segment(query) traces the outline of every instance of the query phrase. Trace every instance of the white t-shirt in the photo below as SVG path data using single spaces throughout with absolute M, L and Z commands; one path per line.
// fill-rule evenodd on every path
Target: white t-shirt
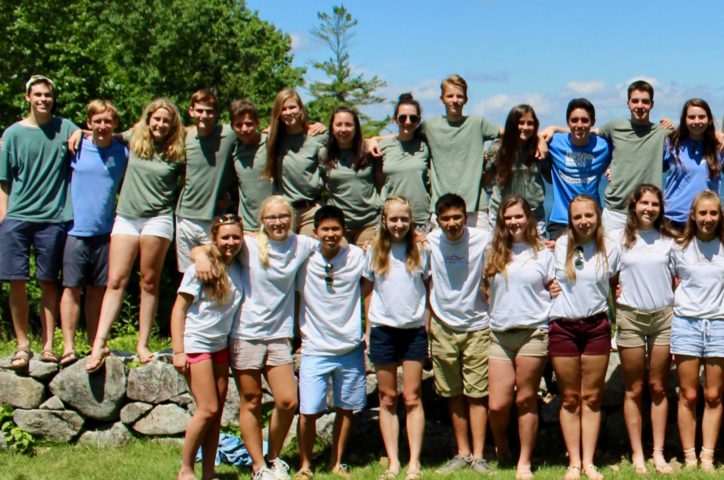
M 718 238 L 707 242 L 695 238 L 684 248 L 680 245 L 674 246 L 674 263 L 675 271 L 681 282 L 675 291 L 674 302 L 674 312 L 676 316 L 703 319 L 711 319 L 724 320 L 724 248 Z
M 232 329 L 232 337 L 236 339 L 253 340 L 267 340 L 292 337 L 295 311 L 295 279 L 298 270 L 316 247 L 318 242 L 306 236 L 290 233 L 286 240 L 280 241 L 269 240 L 269 267 L 263 267 L 259 259 L 257 239 L 250 236 L 244 236 L 245 247 L 241 253 L 242 273 L 245 299 L 239 320 Z
M 622 293 L 617 299 L 617 303 L 644 312 L 654 312 L 672 305 L 674 297 L 672 285 L 673 269 L 673 253 L 674 239 L 663 235 L 655 229 L 649 230 L 637 230 L 636 235 L 636 242 L 631 249 L 624 248 L 624 230 L 615 231 L 614 237 L 618 242 L 620 252 L 619 277 Z
M 362 326 L 360 282 L 364 265 L 364 252 L 354 245 L 342 248 L 333 259 L 327 260 L 318 247 L 298 272 L 296 285 L 300 295 L 299 323 L 302 341 L 302 354 L 328 356 L 343 355 L 357 348 L 361 343 L 364 337 Z M 331 264 L 331 269 L 325 267 Z
M 489 327 L 489 321 L 486 300 L 481 288 L 484 260 L 484 252 L 491 238 L 490 233 L 477 229 L 465 227 L 465 231 L 461 239 L 454 242 L 449 241 L 442 230 L 435 230 L 428 237 L 432 283 L 430 298 L 431 307 L 436 317 L 451 329 L 462 332 L 479 330 Z
M 588 317 L 607 311 L 607 298 L 610 290 L 609 279 L 618 271 L 619 255 L 619 249 L 616 243 L 607 238 L 605 242 L 607 253 L 608 266 L 602 253 L 595 252 L 595 242 L 591 241 L 583 245 L 583 263 L 581 267 L 576 267 L 576 279 L 574 283 L 569 283 L 565 276 L 565 266 L 568 237 L 564 235 L 557 240 L 555 250 L 555 265 L 556 277 L 561 287 L 561 293 L 553 300 L 550 315 L 550 319 L 563 318 L 575 319 Z
M 244 297 L 241 274 L 242 269 L 236 260 L 226 267 L 230 283 L 230 293 L 227 303 L 219 304 L 209 298 L 203 287 L 202 283 L 197 279 L 195 265 L 191 265 L 186 271 L 177 292 L 193 296 L 194 300 L 187 310 L 184 331 L 184 351 L 188 353 L 209 353 L 222 350 L 228 346 L 228 338 L 231 331 L 233 322 L 238 318 L 239 310 Z
M 555 263 L 553 253 L 547 248 L 537 251 L 527 243 L 515 243 L 512 247 L 512 260 L 507 266 L 505 274 L 499 272 L 495 275 L 490 283 L 489 310 L 491 331 L 499 332 L 517 328 L 540 328 L 547 329 L 548 319 L 551 303 L 551 293 L 546 289 L 546 285 L 555 278 Z
M 392 243 L 389 258 L 389 272 L 385 275 L 376 274 L 372 268 L 373 252 L 371 247 L 368 251 L 365 260 L 364 277 L 375 283 L 368 312 L 368 320 L 372 326 L 386 326 L 404 329 L 417 328 L 425 325 L 426 290 L 423 279 L 429 277 L 429 255 L 427 251 L 421 250 L 421 266 L 414 274 L 408 271 L 405 263 L 406 259 L 406 243 Z

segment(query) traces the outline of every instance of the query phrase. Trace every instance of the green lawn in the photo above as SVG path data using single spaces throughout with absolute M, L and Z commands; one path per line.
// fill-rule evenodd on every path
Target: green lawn
M 100 448 L 74 445 L 54 445 L 42 444 L 35 447 L 35 456 L 29 456 L 0 452 L 0 480 L 55 480 L 59 479 L 102 480 L 154 480 L 175 478 L 180 461 L 180 446 L 165 442 L 150 440 L 135 440 L 123 448 Z M 628 479 L 637 478 L 627 461 L 616 465 L 610 465 L 601 470 L 607 479 Z M 354 479 L 374 480 L 385 470 L 379 463 L 373 462 L 365 466 L 353 466 L 352 473 Z M 225 480 L 251 478 L 249 469 L 238 469 L 228 466 L 222 466 L 217 469 L 217 478 Z M 565 472 L 564 466 L 544 466 L 535 469 L 536 479 L 561 479 Z M 422 471 L 424 478 L 447 478 L 453 480 L 472 480 L 481 476 L 469 471 L 443 477 L 434 474 L 435 465 L 430 465 Z M 692 479 L 718 478 L 722 474 L 706 475 L 701 473 L 677 471 L 674 475 L 664 476 L 650 473 L 647 478 L 663 478 Z M 501 469 L 492 478 L 500 479 L 514 479 L 513 469 Z M 339 478 L 319 473 L 314 478 L 330 480 Z

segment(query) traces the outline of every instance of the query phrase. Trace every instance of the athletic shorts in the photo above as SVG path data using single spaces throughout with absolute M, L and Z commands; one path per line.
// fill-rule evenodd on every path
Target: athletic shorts
M 164 214 L 154 217 L 147 217 L 139 218 L 125 217 L 121 215 L 116 215 L 111 235 L 146 236 L 153 236 L 173 240 L 174 227 L 172 214 Z
M 36 262 L 36 278 L 40 281 L 58 282 L 61 269 L 64 246 L 70 222 L 53 223 L 20 221 L 6 218 L 0 224 L 0 280 L 30 280 L 29 269 L 30 250 L 32 245 L 35 254 Z
M 377 326 L 371 328 L 370 334 L 369 357 L 371 362 L 376 365 L 395 364 L 399 364 L 406 360 L 423 361 L 427 358 L 428 344 L 428 339 L 426 330 L 424 326 L 416 328 L 403 329 L 387 326 Z
M 332 383 L 333 398 L 334 406 L 344 410 L 362 410 L 366 403 L 366 376 L 364 356 L 364 350 L 361 346 L 346 354 L 326 356 L 318 355 L 302 355 L 299 373 L 299 397 L 301 414 L 310 415 L 321 413 L 327 410 L 327 392 L 330 379 Z
M 88 285 L 99 286 L 107 286 L 110 239 L 109 234 L 95 236 L 85 237 L 67 236 L 63 256 L 63 262 L 62 283 L 64 287 L 77 288 Z
M 549 333 L 548 348 L 550 356 L 606 355 L 610 353 L 611 343 L 611 326 L 605 312 L 582 319 L 555 319 L 549 323 Z
M 218 351 L 214 352 L 192 353 L 187 353 L 186 355 L 188 363 L 193 364 L 198 363 L 204 360 L 210 359 L 214 364 L 223 365 L 228 365 L 230 356 L 228 347 Z

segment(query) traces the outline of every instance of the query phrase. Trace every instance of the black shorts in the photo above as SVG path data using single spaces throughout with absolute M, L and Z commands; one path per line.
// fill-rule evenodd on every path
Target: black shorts
M 67 236 L 63 257 L 63 287 L 82 287 L 86 285 L 106 286 L 107 282 L 110 239 L 110 234 L 86 237 Z
M 428 345 L 427 330 L 423 327 L 404 329 L 386 326 L 371 327 L 369 353 L 370 361 L 374 364 L 398 364 L 405 360 L 425 361 L 427 357 Z

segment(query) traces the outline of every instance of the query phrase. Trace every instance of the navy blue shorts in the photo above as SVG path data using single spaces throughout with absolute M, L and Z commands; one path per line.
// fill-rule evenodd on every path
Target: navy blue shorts
M 67 236 L 63 257 L 63 266 L 62 283 L 64 287 L 82 287 L 86 285 L 105 286 L 107 283 L 110 234 L 86 237 Z
M 64 245 L 70 222 L 54 223 L 29 222 L 10 219 L 4 219 L 0 226 L 0 243 L 2 250 L 0 257 L 0 280 L 29 280 L 29 262 L 31 245 L 34 249 L 36 260 L 36 278 L 40 281 L 57 281 L 61 270 Z
M 396 328 L 387 326 L 371 327 L 369 353 L 370 361 L 374 364 L 398 364 L 405 360 L 423 361 L 427 359 L 428 345 L 428 340 L 427 333 L 424 327 L 405 329 Z

